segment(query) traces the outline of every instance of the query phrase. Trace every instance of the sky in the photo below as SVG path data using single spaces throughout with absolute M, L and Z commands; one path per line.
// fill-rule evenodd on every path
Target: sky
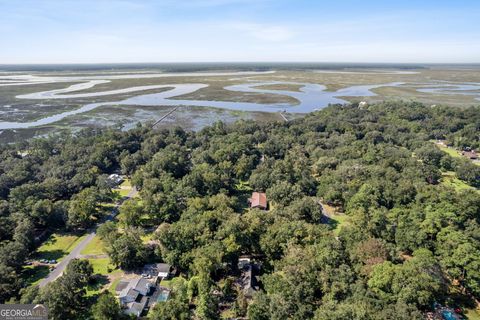
M 118 63 L 149 62 L 367 62 L 422 63 L 480 63 L 480 1 L 476 0 L 382 0 L 364 1 L 348 0 L 325 1 L 319 0 L 98 0 L 0 0 L 0 64 L 49 63 Z

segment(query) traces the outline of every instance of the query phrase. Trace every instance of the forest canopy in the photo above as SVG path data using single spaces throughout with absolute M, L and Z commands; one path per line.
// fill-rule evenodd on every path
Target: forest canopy
M 104 224 L 98 232 L 105 243 L 110 259 L 121 268 L 129 269 L 150 260 L 164 261 L 174 266 L 188 283 L 178 289 L 167 303 L 150 310 L 153 319 L 189 318 L 214 319 L 220 316 L 222 299 L 234 301 L 234 316 L 255 319 L 419 319 L 437 303 L 453 303 L 452 287 L 458 288 L 464 296 L 480 298 L 480 167 L 464 157 L 453 157 L 436 146 L 435 141 L 440 140 L 458 150 L 480 148 L 480 108 L 428 107 L 419 103 L 387 102 L 360 108 L 355 104 L 346 106 L 335 105 L 288 122 L 257 123 L 253 121 L 239 121 L 230 126 L 220 122 L 194 133 L 183 129 L 155 130 L 141 125 L 128 131 L 87 129 L 73 135 L 63 134 L 0 147 L 0 302 L 20 300 L 29 301 L 22 274 L 26 262 L 39 244 L 32 236 L 40 230 L 82 232 L 102 218 L 101 202 L 112 197 L 106 176 L 119 171 L 128 176 L 140 192 L 140 200 L 129 200 L 120 208 L 122 219 Z M 76 263 L 82 272 L 73 269 L 39 293 L 39 299 L 61 314 L 63 310 L 52 291 L 68 282 L 71 298 L 81 308 L 91 309 L 82 289 L 86 281 L 82 275 L 91 273 L 90 267 Z M 260 266 L 260 287 L 248 300 L 229 283 L 240 256 L 253 256 Z M 266 192 L 270 210 L 249 209 L 247 200 L 252 191 Z M 143 246 L 140 235 L 153 228 L 153 237 L 159 244 L 153 252 Z M 95 314 L 109 311 L 104 304 L 116 302 L 105 293 L 94 308 Z M 70 305 L 65 311 L 69 317 L 79 317 L 81 313 Z M 447 183 L 452 175 L 465 187 L 459 188 Z M 332 217 L 325 213 L 326 206 L 334 212 Z

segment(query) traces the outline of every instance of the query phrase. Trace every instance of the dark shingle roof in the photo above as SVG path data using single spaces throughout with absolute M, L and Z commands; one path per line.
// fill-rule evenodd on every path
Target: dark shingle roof
M 141 302 L 136 302 L 132 303 L 131 307 L 129 309 L 135 312 L 135 313 L 140 315 L 145 307 L 148 301 L 148 299 L 145 295 L 140 301 Z
M 158 272 L 169 272 L 171 267 L 169 264 L 162 263 L 158 263 L 156 266 L 157 273 Z
M 128 290 L 127 295 L 128 296 L 132 297 L 135 301 L 136 300 L 139 294 L 139 292 L 131 288 L 131 289 Z
M 133 288 L 136 290 L 145 290 L 150 283 L 151 282 L 146 279 L 143 278 L 139 279 L 135 287 Z
M 130 283 L 125 281 L 121 281 L 116 285 L 115 289 L 117 292 L 120 291 L 124 290 L 128 285 Z
M 156 264 L 151 264 L 145 265 L 144 270 L 144 272 L 153 276 L 157 276 L 159 272 L 160 273 L 169 273 L 171 268 L 172 267 L 168 264 L 164 263 L 154 263 Z

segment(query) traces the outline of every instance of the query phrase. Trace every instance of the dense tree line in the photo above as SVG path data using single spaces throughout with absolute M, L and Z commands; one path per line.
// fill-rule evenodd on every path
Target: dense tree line
M 125 269 L 141 265 L 151 256 L 176 266 L 184 277 L 166 304 L 157 306 L 151 313 L 154 319 L 184 319 L 194 316 L 200 319 L 219 318 L 219 302 L 226 297 L 234 299 L 234 315 L 258 319 L 420 319 L 435 301 L 444 302 L 450 299 L 449 288 L 453 283 L 466 293 L 480 298 L 480 198 L 477 189 L 480 185 L 480 167 L 465 159 L 452 157 L 438 149 L 430 140 L 446 139 L 457 147 L 480 148 L 480 108 L 427 107 L 417 103 L 389 102 L 361 109 L 356 106 L 333 106 L 287 123 L 259 123 L 243 120 L 229 126 L 219 122 L 198 132 L 188 132 L 179 128 L 172 130 L 151 130 L 140 126 L 127 132 L 109 131 L 85 131 L 73 136 L 58 136 L 2 147 L 0 158 L 0 257 L 0 301 L 16 296 L 22 284 L 20 273 L 24 261 L 36 246 L 31 237 L 33 230 L 49 228 L 82 230 L 100 218 L 99 202 L 112 197 L 104 176 L 118 169 L 130 177 L 140 191 L 140 201 L 130 200 L 122 206 L 119 222 L 105 223 L 99 231 L 112 262 Z M 231 282 L 229 275 L 235 274 L 238 256 L 253 255 L 262 265 L 262 288 L 249 304 Z M 334 207 L 349 219 L 337 235 L 322 212 L 320 202 Z M 271 210 L 246 209 L 248 197 L 252 190 L 266 192 Z M 473 188 L 458 191 L 442 183 L 442 172 L 450 171 Z M 156 229 L 154 238 L 159 244 L 154 254 L 142 244 L 141 236 L 145 227 Z M 95 314 L 108 314 L 108 305 L 115 304 L 109 295 L 99 297 Z

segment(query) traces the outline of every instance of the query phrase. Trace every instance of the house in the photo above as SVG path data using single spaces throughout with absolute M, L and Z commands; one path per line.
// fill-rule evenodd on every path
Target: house
M 446 141 L 444 140 L 442 140 L 438 139 L 435 143 L 438 145 L 443 147 L 447 147 Z
M 139 277 L 132 280 L 128 282 L 122 281 L 117 285 L 116 289 L 119 293 L 118 294 L 120 302 L 123 304 L 137 300 L 140 294 L 144 296 L 149 294 L 151 289 L 156 285 L 147 279 Z
M 120 184 L 124 181 L 123 177 L 117 174 L 110 174 L 108 177 L 108 181 L 112 186 L 116 186 Z
M 259 266 L 253 263 L 250 258 L 246 257 L 240 257 L 238 263 L 238 267 L 241 273 L 240 277 L 236 281 L 237 285 L 240 287 L 244 294 L 248 298 L 252 298 L 254 293 L 259 290 L 259 280 L 257 275 L 259 271 Z
M 172 269 L 170 265 L 165 263 L 157 263 L 153 264 L 148 264 L 144 266 L 143 272 L 144 274 L 158 279 L 158 280 L 170 278 L 169 277 L 171 274 L 171 269 Z
M 478 157 L 477 153 L 473 150 L 468 148 L 469 149 L 467 149 L 463 151 L 462 150 L 462 155 L 472 160 L 474 160 L 478 159 Z
M 24 152 L 18 151 L 17 154 L 18 155 L 22 158 L 24 158 L 29 155 L 29 152 L 27 151 L 22 151 Z
M 130 315 L 134 315 L 138 317 L 140 317 L 143 311 L 146 309 L 149 299 L 148 297 L 143 296 L 140 300 L 139 302 L 134 302 L 128 303 L 125 310 L 124 311 L 125 314 Z
M 124 313 L 136 315 L 138 317 L 139 317 L 148 304 L 149 299 L 147 296 L 151 294 L 152 289 L 155 287 L 155 283 L 144 278 L 140 277 L 127 281 L 120 281 L 115 289 L 119 299 L 121 305 L 124 309 Z
M 251 261 L 250 257 L 244 256 L 240 256 L 242 257 L 239 257 L 237 266 L 239 270 L 243 270 L 243 268 L 251 263 Z
M 268 209 L 267 208 L 267 201 L 266 194 L 261 192 L 253 192 L 251 198 L 249 199 L 250 207 L 253 208 L 258 208 L 264 210 Z
M 119 296 L 120 302 L 123 306 L 124 305 L 128 303 L 133 302 L 137 300 L 140 294 L 139 292 L 131 288 L 123 292 L 121 292 Z
M 360 109 L 364 109 L 368 107 L 368 103 L 366 101 L 362 101 L 358 104 L 358 108 Z

